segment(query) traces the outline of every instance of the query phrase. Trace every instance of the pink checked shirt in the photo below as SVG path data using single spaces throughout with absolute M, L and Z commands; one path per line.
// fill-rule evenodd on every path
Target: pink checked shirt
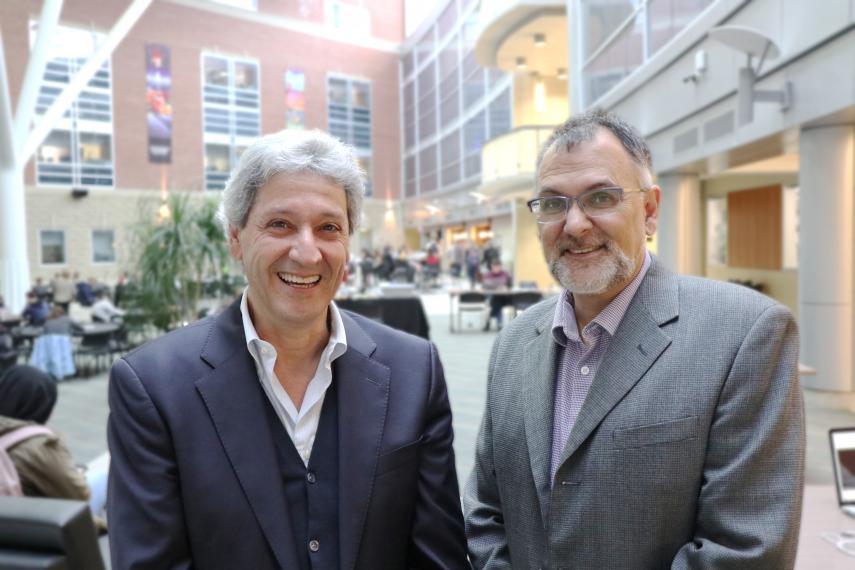
M 580 337 L 571 295 L 565 291 L 557 305 L 552 326 L 552 335 L 558 345 L 557 351 L 550 481 L 554 480 L 561 455 L 604 355 L 630 303 L 648 270 L 651 263 L 650 253 L 646 251 L 643 264 L 636 277 L 590 322 L 585 326 Z

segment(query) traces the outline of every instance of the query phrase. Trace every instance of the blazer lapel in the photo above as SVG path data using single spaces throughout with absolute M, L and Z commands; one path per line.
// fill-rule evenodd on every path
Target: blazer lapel
M 234 304 L 217 319 L 201 357 L 215 368 L 197 381 L 196 386 L 208 410 L 224 449 L 271 549 L 281 568 L 299 568 L 287 504 L 285 497 L 273 438 L 262 407 L 269 404 L 257 383 L 257 373 L 251 357 L 246 348 L 239 306 Z
M 355 566 L 368 510 L 372 495 L 376 467 L 386 419 L 389 396 L 390 369 L 372 358 L 377 345 L 350 316 L 342 311 L 341 315 L 345 329 L 348 347 L 346 352 L 334 361 L 333 372 L 339 396 L 338 416 L 339 454 L 339 498 L 340 560 L 342 568 L 351 568 Z
M 554 386 L 556 351 L 555 343 L 550 333 L 554 310 L 550 310 L 536 326 L 536 336 L 527 345 L 524 350 L 524 360 L 522 370 L 531 372 L 526 379 L 524 394 L 525 409 L 524 420 L 529 459 L 537 493 L 541 516 L 545 529 L 547 525 L 548 504 L 551 487 L 549 478 L 552 440 Z
M 659 266 L 655 259 L 621 322 L 609 347 L 605 354 L 562 453 L 559 464 L 563 464 L 591 434 L 611 410 L 642 377 L 665 349 L 670 345 L 671 339 L 659 327 L 677 317 L 679 304 L 677 283 L 671 274 Z

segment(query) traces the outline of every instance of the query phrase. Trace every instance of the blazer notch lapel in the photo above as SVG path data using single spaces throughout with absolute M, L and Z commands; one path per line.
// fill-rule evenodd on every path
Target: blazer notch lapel
M 554 386 L 556 351 L 555 343 L 546 326 L 538 326 L 540 334 L 525 347 L 524 364 L 522 370 L 535 372 L 528 377 L 524 394 L 524 423 L 531 470 L 535 484 L 543 526 L 547 527 L 548 505 L 551 488 L 550 473 L 553 417 L 554 411 Z
M 623 319 L 609 347 L 603 357 L 601 366 L 597 372 L 562 453 L 559 464 L 563 464 L 591 434 L 609 413 L 637 383 L 670 344 L 671 340 L 661 329 L 643 303 L 633 301 Z
M 349 345 L 348 350 L 334 362 L 333 370 L 339 398 L 338 414 L 339 492 L 339 524 L 342 568 L 353 568 L 356 561 L 369 507 L 372 497 L 376 468 L 387 415 L 391 372 L 389 368 L 351 346 L 351 338 L 356 338 L 355 322 L 349 318 L 344 321 Z M 369 338 L 359 327 L 359 337 Z
M 269 405 L 260 389 L 255 369 L 248 351 L 236 351 L 233 356 L 209 373 L 196 381 L 196 387 L 203 400 L 224 450 L 266 539 L 280 566 L 284 568 L 297 568 L 298 564 L 287 502 L 285 498 L 275 446 L 263 406 Z

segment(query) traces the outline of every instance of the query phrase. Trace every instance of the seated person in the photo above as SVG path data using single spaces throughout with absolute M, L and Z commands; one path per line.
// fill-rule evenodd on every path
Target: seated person
M 96 292 L 96 299 L 91 312 L 93 322 L 100 322 L 107 323 L 115 321 L 120 321 L 125 312 L 115 307 L 103 289 Z
M 78 329 L 77 325 L 72 321 L 61 306 L 56 305 L 50 309 L 47 319 L 44 324 L 44 334 L 52 334 L 70 336 Z
M 25 496 L 71 499 L 89 502 L 90 508 L 95 515 L 104 511 L 106 495 L 106 473 L 91 473 L 84 475 L 76 466 L 67 448 L 59 437 L 53 434 L 32 436 L 6 450 L 16 469 Z M 31 366 L 15 365 L 0 377 L 0 436 L 27 425 L 46 423 L 57 400 L 57 384 L 46 374 Z M 106 523 L 96 515 L 96 526 L 102 530 L 106 530 Z
M 482 275 L 482 287 L 486 290 L 496 290 L 509 288 L 511 283 L 511 277 L 508 272 L 504 269 L 499 259 L 492 259 L 490 266 L 490 271 Z M 512 304 L 512 300 L 508 295 L 500 296 L 494 295 L 490 297 L 490 314 L 484 327 L 484 331 L 488 331 L 490 327 L 492 318 L 496 320 L 497 327 L 500 331 L 503 325 L 502 310 L 505 306 Z
M 47 319 L 49 312 L 49 307 L 45 300 L 39 298 L 35 293 L 31 291 L 27 295 L 27 304 L 22 314 L 22 320 L 27 324 L 31 326 L 42 326 Z

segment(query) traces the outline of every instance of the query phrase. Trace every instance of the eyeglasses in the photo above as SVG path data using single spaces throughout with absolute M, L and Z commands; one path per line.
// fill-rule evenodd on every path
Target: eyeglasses
M 571 196 L 548 196 L 536 198 L 527 202 L 529 209 L 535 216 L 538 223 L 545 224 L 563 220 L 575 201 L 582 211 L 589 217 L 596 217 L 611 214 L 617 209 L 626 194 L 648 192 L 650 188 L 644 188 L 636 190 L 625 190 L 619 187 L 608 187 L 587 190 L 575 197 Z

